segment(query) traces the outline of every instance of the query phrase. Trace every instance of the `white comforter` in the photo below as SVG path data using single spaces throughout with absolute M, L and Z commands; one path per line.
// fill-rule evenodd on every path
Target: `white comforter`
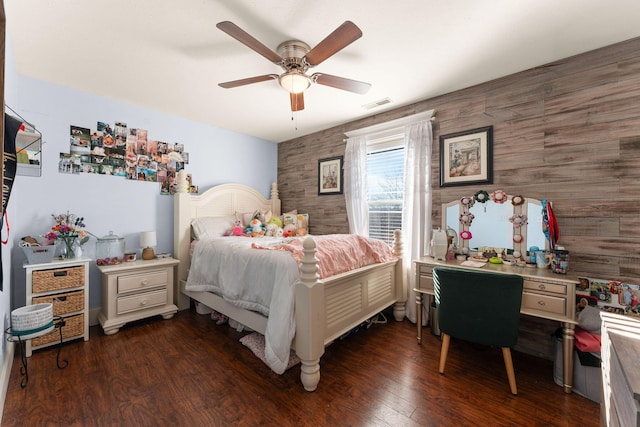
M 201 240 L 194 246 L 186 288 L 190 291 L 204 291 L 213 292 L 239 307 L 256 311 L 268 316 L 265 337 L 265 353 L 267 364 L 275 373 L 282 374 L 285 370 L 289 360 L 290 348 L 295 332 L 294 304 L 295 300 L 295 287 L 299 274 L 297 262 L 289 252 L 251 249 L 251 245 L 255 239 L 243 237 L 222 237 Z M 260 238 L 260 244 L 265 246 L 282 244 L 286 239 L 271 237 Z M 248 282 L 253 286 L 245 286 Z

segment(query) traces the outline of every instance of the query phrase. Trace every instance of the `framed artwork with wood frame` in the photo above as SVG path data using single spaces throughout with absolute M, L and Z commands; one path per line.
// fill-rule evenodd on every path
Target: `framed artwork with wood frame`
M 440 136 L 440 187 L 459 186 L 473 184 L 491 184 L 493 177 L 493 131 L 492 126 L 479 128 Z
M 337 157 L 320 159 L 318 165 L 318 195 L 322 195 L 343 194 L 343 156 L 339 156 Z

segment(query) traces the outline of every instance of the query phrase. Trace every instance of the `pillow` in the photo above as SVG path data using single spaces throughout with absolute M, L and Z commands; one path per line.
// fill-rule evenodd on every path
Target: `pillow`
M 296 225 L 297 217 L 296 219 L 297 214 L 286 213 L 282 215 L 282 221 L 283 227 L 287 225 Z
M 218 237 L 222 236 L 234 226 L 236 218 L 235 216 L 225 216 L 223 217 L 202 217 L 194 219 L 191 223 L 192 231 L 195 239 L 199 240 L 205 238 Z
M 282 222 L 284 227 L 287 225 L 292 225 L 296 228 L 303 228 L 308 231 L 308 221 L 309 217 L 308 214 L 300 214 L 284 213 Z

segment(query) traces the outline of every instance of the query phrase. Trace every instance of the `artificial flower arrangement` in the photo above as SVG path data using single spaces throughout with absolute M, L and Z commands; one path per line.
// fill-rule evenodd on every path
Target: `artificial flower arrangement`
M 91 234 L 85 229 L 84 218 L 68 212 L 65 214 L 56 215 L 52 214 L 55 224 L 50 231 L 43 235 L 44 239 L 51 241 L 61 240 L 63 244 L 62 247 L 62 256 L 65 258 L 74 258 L 76 255 L 76 245 L 81 246 L 89 240 Z

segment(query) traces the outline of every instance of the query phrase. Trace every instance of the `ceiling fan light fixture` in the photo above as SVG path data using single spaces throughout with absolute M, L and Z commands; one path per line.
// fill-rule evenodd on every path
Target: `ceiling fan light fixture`
M 286 90 L 291 93 L 297 94 L 305 91 L 309 87 L 311 83 L 309 79 L 305 74 L 298 71 L 293 70 L 285 73 L 279 76 L 278 80 L 280 85 Z

